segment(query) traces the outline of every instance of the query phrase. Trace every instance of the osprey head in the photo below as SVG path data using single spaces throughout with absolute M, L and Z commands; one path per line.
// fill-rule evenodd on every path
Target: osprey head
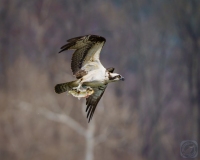
M 113 81 L 112 82 L 121 80 L 124 81 L 125 80 L 124 77 L 123 78 L 120 74 L 114 73 L 110 73 L 109 71 L 109 77 L 108 75 L 109 81 Z

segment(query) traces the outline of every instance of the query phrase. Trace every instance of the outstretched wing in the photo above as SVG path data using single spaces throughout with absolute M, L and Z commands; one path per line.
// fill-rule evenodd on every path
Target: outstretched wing
M 74 38 L 67 40 L 68 43 L 65 45 L 61 47 L 61 51 L 59 53 L 64 51 L 66 50 L 73 49 L 77 50 L 73 53 L 71 64 L 71 68 L 74 75 L 78 74 L 80 76 L 76 76 L 77 78 L 81 77 L 80 75 L 80 71 L 88 72 L 89 71 L 95 68 L 100 66 L 98 65 L 101 65 L 99 58 L 100 52 L 103 46 L 106 41 L 107 40 L 103 37 L 95 35 L 85 35 L 87 36 L 82 36 Z
M 86 99 L 86 103 L 87 107 L 86 110 L 87 114 L 88 122 L 89 123 L 92 118 L 97 105 L 104 93 L 107 86 L 107 84 L 94 88 L 92 89 L 94 89 L 94 93 L 87 98 Z M 107 68 L 106 70 L 112 73 L 114 72 L 115 68 L 111 67 L 112 68 Z
M 92 88 L 94 89 L 94 93 L 87 98 L 86 101 L 87 108 L 86 109 L 88 121 L 88 124 L 92 118 L 97 105 L 104 93 L 107 86 L 108 85 L 102 85 L 104 86 L 100 86 L 96 88 Z

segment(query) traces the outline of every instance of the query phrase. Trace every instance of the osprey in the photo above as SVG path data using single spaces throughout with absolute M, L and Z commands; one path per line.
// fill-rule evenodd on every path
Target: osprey
M 73 74 L 78 80 L 55 85 L 55 92 L 59 94 L 64 92 L 68 92 L 77 97 L 81 97 L 85 96 L 87 108 L 86 109 L 88 121 L 89 123 L 93 116 L 94 112 L 99 101 L 104 93 L 108 83 L 117 81 L 121 80 L 124 81 L 124 77 L 119 74 L 113 72 L 115 68 L 104 68 L 99 59 L 100 55 L 100 52 L 106 41 L 107 40 L 103 37 L 95 35 L 88 35 L 77 37 L 67 40 L 68 43 L 61 47 L 60 53 L 66 50 L 73 49 L 75 50 L 72 57 L 71 63 L 71 67 Z

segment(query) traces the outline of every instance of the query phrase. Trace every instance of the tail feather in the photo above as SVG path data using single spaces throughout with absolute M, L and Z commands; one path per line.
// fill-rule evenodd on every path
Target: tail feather
M 67 91 L 68 89 L 68 84 L 67 83 L 63 83 L 61 84 L 57 84 L 55 87 L 55 92 L 59 94 Z
M 73 82 L 69 82 L 58 84 L 55 86 L 55 92 L 59 94 L 70 90 L 74 87 L 77 87 L 78 85 L 77 81 L 71 81 Z

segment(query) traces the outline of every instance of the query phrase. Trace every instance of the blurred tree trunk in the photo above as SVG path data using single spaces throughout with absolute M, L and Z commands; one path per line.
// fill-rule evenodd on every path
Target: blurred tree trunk
M 94 151 L 93 152 L 94 148 L 94 134 L 95 128 L 94 119 L 88 124 L 88 128 L 86 132 L 86 155 L 85 160 L 92 160 L 94 159 L 93 155 Z
M 192 131 L 190 139 L 198 140 L 198 144 L 200 144 L 200 66 L 199 62 L 200 58 L 200 31 L 199 33 L 200 18 L 199 20 L 200 14 L 199 10 L 200 6 L 200 1 L 196 0 L 188 1 L 184 1 L 180 0 L 175 2 L 173 1 L 169 1 L 167 9 L 172 11 L 173 16 L 168 16 L 170 20 L 174 21 L 174 24 L 176 24 L 176 28 L 178 35 L 182 41 L 183 42 L 182 46 L 183 50 L 183 53 L 185 53 L 185 58 L 184 62 L 187 64 L 188 74 L 188 83 L 190 106 L 188 106 L 189 110 L 192 115 L 189 115 L 192 120 L 193 124 L 191 128 Z
M 190 37 L 192 38 L 193 44 L 193 50 L 191 54 L 191 59 L 189 59 L 189 67 L 188 69 L 189 73 L 188 80 L 190 91 L 190 104 L 192 105 L 193 111 L 194 122 L 193 129 L 193 138 L 198 140 L 198 144 L 200 144 L 200 106 L 200 67 L 199 63 L 200 57 L 200 52 L 198 44 L 198 40 L 197 37 L 193 36 L 191 32 L 189 30 Z
M 198 1 L 190 1 L 189 6 L 190 10 L 185 10 L 185 14 L 187 18 L 187 20 L 183 20 L 185 19 L 185 16 L 182 20 L 183 27 L 186 33 L 185 34 L 188 41 L 191 41 L 191 48 L 187 54 L 189 55 L 188 62 L 188 73 L 189 71 L 188 78 L 188 83 L 190 91 L 189 97 L 190 99 L 190 103 L 193 110 L 193 135 L 192 135 L 194 140 L 195 138 L 198 142 L 199 145 L 200 143 L 200 66 L 199 62 L 200 58 L 200 33 L 198 29 L 197 28 L 200 24 L 199 16 L 200 16 L 199 8 L 200 4 Z M 180 31 L 180 35 L 182 38 L 181 34 L 184 34 Z
M 161 135 L 158 129 L 159 119 L 161 115 L 162 109 L 162 93 L 161 89 L 162 87 L 163 71 L 165 63 L 165 44 L 160 44 L 160 46 L 163 46 L 161 53 L 163 54 L 158 58 L 156 58 L 156 53 L 152 54 L 145 48 L 149 48 L 148 47 L 146 35 L 148 34 L 146 30 L 146 27 L 139 12 L 140 13 L 143 7 L 141 2 L 137 1 L 138 22 L 139 26 L 138 31 L 138 41 L 137 39 L 138 45 L 138 51 L 139 67 L 140 89 L 139 87 L 140 93 L 140 103 L 139 105 L 141 117 L 141 132 L 143 136 L 143 145 L 141 151 L 143 157 L 153 159 L 161 159 L 163 155 L 160 151 L 162 148 L 160 148 L 161 144 L 160 139 Z M 152 63 L 152 61 L 159 61 L 157 68 L 156 73 L 153 74 L 156 63 Z M 150 125 L 144 127 L 146 122 Z M 161 43 L 163 38 L 161 36 Z
M 8 86 L 6 78 L 6 69 L 9 64 L 9 51 L 8 53 L 9 47 L 9 38 L 7 37 L 10 37 L 10 21 L 8 21 L 9 17 L 10 6 L 9 1 L 6 3 L 1 2 L 0 4 L 2 7 L 2 9 L 0 13 L 1 20 L 0 27 L 1 28 L 0 33 L 0 38 L 1 42 L 0 47 L 0 51 L 2 54 L 0 61 L 0 74 L 1 72 L 0 80 L 0 84 L 1 88 L 4 88 L 6 92 Z

